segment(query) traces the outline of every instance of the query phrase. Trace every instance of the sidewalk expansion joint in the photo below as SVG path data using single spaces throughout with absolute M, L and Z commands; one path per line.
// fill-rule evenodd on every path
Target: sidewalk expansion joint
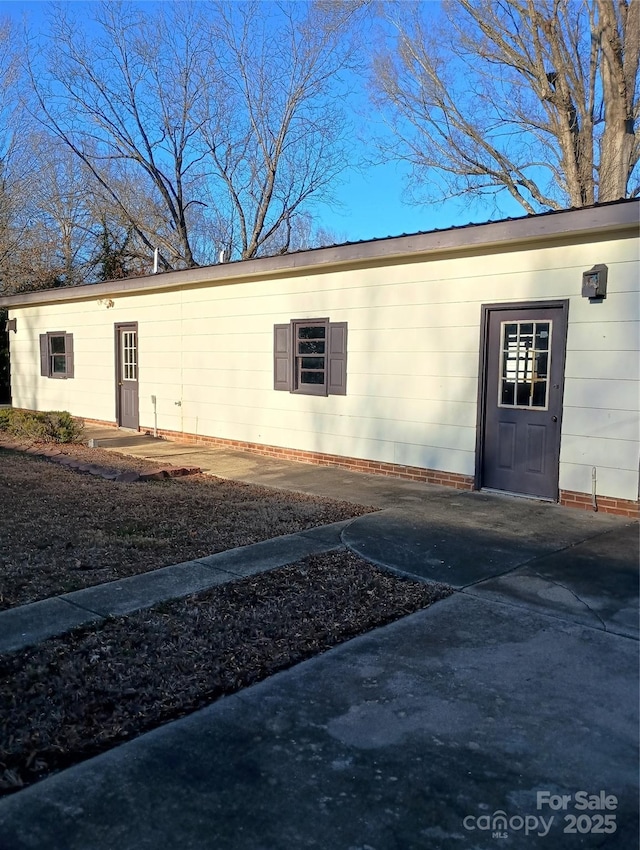
M 102 613 L 92 609 L 73 600 L 68 598 L 63 595 L 60 595 L 55 597 L 60 601 L 80 610 L 88 613 L 98 617 L 101 619 L 105 619 L 107 617 Z M 75 592 L 80 593 L 83 591 L 81 590 Z
M 522 611 L 526 610 L 529 614 L 546 618 L 579 628 L 588 629 L 592 631 L 605 634 L 612 638 L 617 638 L 634 641 L 636 643 L 640 643 L 640 636 L 608 628 L 602 628 L 595 624 L 572 619 L 565 614 L 547 609 L 535 607 L 528 604 L 519 603 L 507 597 L 497 598 L 474 594 L 467 591 L 468 586 L 455 589 L 455 593 L 461 593 L 470 598 L 487 605 L 498 605 Z

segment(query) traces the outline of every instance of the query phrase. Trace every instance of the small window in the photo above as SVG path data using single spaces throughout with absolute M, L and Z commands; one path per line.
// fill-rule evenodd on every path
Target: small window
M 326 388 L 327 372 L 326 368 L 328 327 L 328 322 L 311 323 L 299 322 L 293 322 L 294 353 L 294 382 L 296 390 L 307 393 L 327 395 Z
M 41 376 L 53 378 L 73 378 L 74 374 L 73 341 L 73 335 L 63 331 L 59 332 L 49 332 L 40 335 Z
M 503 407 L 548 409 L 550 350 L 552 322 L 502 322 L 501 370 L 499 389 L 499 406 Z
M 137 361 L 137 345 L 136 338 L 137 332 L 134 330 L 129 331 L 123 330 L 121 334 L 121 342 L 122 348 L 121 353 L 122 377 L 123 381 L 137 381 L 137 372 L 138 368 Z
M 295 393 L 319 395 L 338 394 L 346 395 L 346 349 L 347 327 L 346 323 L 333 323 L 326 319 L 305 319 L 303 320 L 291 320 L 288 324 L 276 325 L 274 329 L 274 388 Z

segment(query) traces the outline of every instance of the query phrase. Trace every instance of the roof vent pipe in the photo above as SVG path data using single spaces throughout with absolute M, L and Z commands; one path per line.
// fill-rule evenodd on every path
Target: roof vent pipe
M 220 250 L 219 255 L 219 263 L 222 264 L 225 262 L 225 250 L 224 248 Z
M 154 249 L 153 272 L 152 272 L 154 275 L 158 273 L 159 255 L 159 250 L 157 247 Z

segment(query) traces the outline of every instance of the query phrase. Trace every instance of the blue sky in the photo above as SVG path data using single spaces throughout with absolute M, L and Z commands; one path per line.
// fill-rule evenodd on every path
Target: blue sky
M 446 201 L 442 204 L 417 206 L 403 203 L 401 196 L 408 176 L 408 167 L 400 163 L 389 163 L 369 167 L 361 174 L 356 173 L 345 175 L 343 184 L 337 188 L 335 194 L 341 206 L 333 210 L 325 208 L 322 223 L 336 232 L 337 236 L 348 241 L 364 240 L 444 228 L 511 216 L 518 217 L 525 215 L 524 210 L 515 201 L 511 204 L 503 198 L 500 205 L 502 211 L 491 215 L 486 207 L 475 206 L 468 197 L 461 208 L 461 201 Z
M 467 200 L 462 207 L 459 201 L 450 201 L 434 206 L 415 206 L 403 202 L 402 195 L 410 167 L 401 163 L 387 162 L 344 174 L 334 193 L 340 204 L 333 208 L 319 205 L 315 208 L 318 223 L 335 234 L 339 241 L 353 241 L 391 236 L 466 224 L 472 221 L 483 221 L 489 218 L 488 210 L 473 205 Z M 0 0 L 0 16 L 9 17 L 19 23 L 26 17 L 36 31 L 43 24 L 43 12 L 49 3 L 38 0 Z M 502 215 L 520 216 L 524 213 L 518 205 L 502 204 Z M 367 121 L 366 115 L 357 119 L 360 124 Z M 364 91 L 360 100 L 366 104 Z

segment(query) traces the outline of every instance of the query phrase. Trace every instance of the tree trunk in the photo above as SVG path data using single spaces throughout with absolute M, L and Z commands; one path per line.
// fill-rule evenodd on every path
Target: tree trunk
M 604 131 L 601 144 L 599 175 L 599 202 L 606 202 L 626 197 L 628 181 L 633 164 L 634 144 L 634 121 L 633 108 L 640 42 L 640 20 L 638 0 L 632 0 L 628 6 L 624 0 L 619 4 L 621 12 L 618 22 L 612 0 L 597 0 L 601 32 L 601 45 L 603 54 L 602 81 L 604 100 L 606 106 Z

